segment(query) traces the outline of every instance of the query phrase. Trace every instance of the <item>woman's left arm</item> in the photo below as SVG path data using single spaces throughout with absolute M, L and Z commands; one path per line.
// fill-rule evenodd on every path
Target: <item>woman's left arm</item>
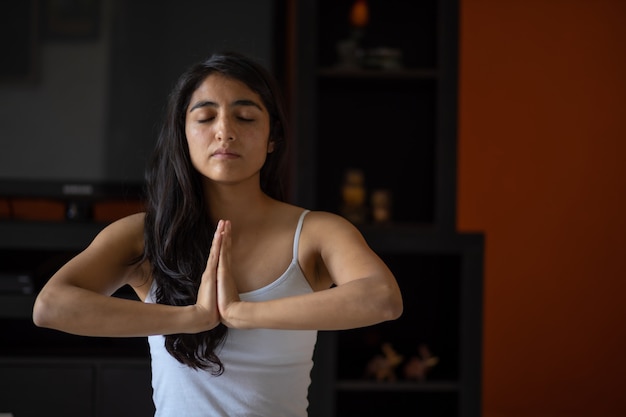
M 368 245 L 359 230 L 344 218 L 331 213 L 311 212 L 307 217 L 303 234 L 307 233 L 307 244 L 309 255 L 315 257 L 320 273 L 319 279 L 329 281 L 325 289 L 308 294 L 260 302 L 250 302 L 240 301 L 233 283 L 225 274 L 220 275 L 218 266 L 218 303 L 222 320 L 227 326 L 237 328 L 263 328 L 309 330 L 340 330 L 367 326 L 396 319 L 402 314 L 403 306 L 401 293 L 395 277 L 388 267 Z M 224 228 L 223 248 L 220 259 L 226 266 L 229 241 L 229 223 Z

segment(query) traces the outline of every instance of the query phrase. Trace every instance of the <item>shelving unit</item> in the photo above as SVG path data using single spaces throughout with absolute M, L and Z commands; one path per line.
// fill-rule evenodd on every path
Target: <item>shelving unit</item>
M 403 50 L 403 67 L 388 69 L 341 66 L 338 59 L 337 43 L 351 35 L 348 17 L 353 0 L 305 0 L 287 2 L 293 39 L 287 79 L 292 102 L 296 157 L 294 168 L 297 179 L 292 191 L 296 201 L 305 205 L 336 211 L 341 178 L 345 170 L 352 167 L 363 168 L 370 189 L 381 186 L 393 188 L 395 222 L 419 223 L 454 234 L 456 218 L 456 131 L 457 97 L 458 3 L 451 0 L 415 2 L 370 0 L 370 24 L 363 30 L 364 46 L 388 45 Z M 415 208 L 414 195 L 420 200 Z
M 297 203 L 315 209 L 342 213 L 342 182 L 347 169 L 357 169 L 364 173 L 367 211 L 371 213 L 369 198 L 375 189 L 385 189 L 392 195 L 391 223 L 376 224 L 370 216 L 357 224 L 370 245 L 388 264 L 396 276 L 403 293 L 405 311 L 399 320 L 365 328 L 338 332 L 320 332 L 312 378 L 310 415 L 323 417 L 380 416 L 451 416 L 478 417 L 480 413 L 482 290 L 484 236 L 480 234 L 462 234 L 456 232 L 456 149 L 458 30 L 458 2 L 454 0 L 431 0 L 416 2 L 396 0 L 367 0 L 369 22 L 357 31 L 361 57 L 378 48 L 402 53 L 402 63 L 387 69 L 373 67 L 366 59 L 347 67 L 338 54 L 339 43 L 355 34 L 348 17 L 354 0 L 300 0 L 289 3 L 288 21 L 294 38 L 288 74 L 296 148 L 294 196 Z M 404 359 L 394 369 L 395 380 L 378 380 L 366 372 L 368 365 L 387 341 Z M 417 355 L 419 345 L 426 345 L 438 361 L 421 380 L 407 378 L 403 371 L 409 360 Z

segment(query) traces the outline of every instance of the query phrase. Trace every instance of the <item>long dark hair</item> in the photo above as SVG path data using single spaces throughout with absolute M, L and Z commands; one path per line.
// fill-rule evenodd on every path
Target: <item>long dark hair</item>
M 270 140 L 274 142 L 274 151 L 268 154 L 260 175 L 261 189 L 271 197 L 284 201 L 283 176 L 285 170 L 287 137 L 287 121 L 284 101 L 276 81 L 266 69 L 256 62 L 238 53 L 228 52 L 211 55 L 208 59 L 190 67 L 179 79 L 169 98 L 164 121 L 151 159 L 146 172 L 146 209 L 144 239 L 145 243 L 143 259 L 150 261 L 153 279 L 156 283 L 156 303 L 180 306 L 195 304 L 202 274 L 205 268 L 215 226 L 208 217 L 200 176 L 191 163 L 185 132 L 186 112 L 192 95 L 209 74 L 216 73 L 241 81 L 260 96 L 270 115 Z M 224 366 L 215 351 L 226 337 L 227 328 L 221 324 L 214 329 L 195 334 L 177 334 L 165 335 L 165 346 L 168 352 L 180 362 L 196 369 L 208 369 L 215 375 L 223 374 Z

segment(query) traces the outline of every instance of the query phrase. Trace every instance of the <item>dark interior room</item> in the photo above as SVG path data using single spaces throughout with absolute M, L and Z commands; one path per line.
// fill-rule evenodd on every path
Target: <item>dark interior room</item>
M 32 317 L 35 298 L 48 279 L 111 222 L 143 210 L 144 170 L 155 143 L 169 91 L 184 68 L 216 51 L 237 51 L 256 59 L 276 77 L 287 100 L 292 141 L 289 168 L 288 200 L 295 205 L 338 214 L 351 221 L 394 273 L 402 291 L 404 310 L 400 319 L 358 329 L 318 332 L 309 392 L 309 417 L 427 416 L 432 417 L 626 417 L 622 378 L 626 373 L 623 253 L 626 249 L 626 165 L 625 160 L 626 54 L 620 53 L 626 40 L 626 3 L 619 0 L 586 1 L 406 0 L 18 0 L 7 2 L 0 18 L 0 40 L 4 54 L 0 79 L 0 417 L 148 417 L 153 415 L 150 354 L 146 337 L 113 338 L 77 336 L 35 326 Z M 122 289 L 113 296 L 136 300 L 134 291 Z

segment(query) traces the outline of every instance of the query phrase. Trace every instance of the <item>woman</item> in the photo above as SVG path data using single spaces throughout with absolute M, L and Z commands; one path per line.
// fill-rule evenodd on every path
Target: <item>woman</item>
M 87 248 L 61 268 L 42 289 L 35 302 L 33 318 L 36 325 L 79 335 L 110 337 L 148 337 L 152 362 L 153 397 L 157 416 L 307 416 L 307 395 L 317 330 L 338 330 L 367 326 L 400 317 L 403 302 L 394 276 L 351 223 L 336 214 L 306 210 L 283 201 L 282 183 L 287 134 L 285 110 L 275 82 L 266 70 L 245 56 L 229 53 L 215 55 L 184 72 L 170 97 L 167 113 L 147 174 L 147 211 L 123 218 L 104 228 Z M 142 302 L 110 296 L 123 285 L 130 285 Z

